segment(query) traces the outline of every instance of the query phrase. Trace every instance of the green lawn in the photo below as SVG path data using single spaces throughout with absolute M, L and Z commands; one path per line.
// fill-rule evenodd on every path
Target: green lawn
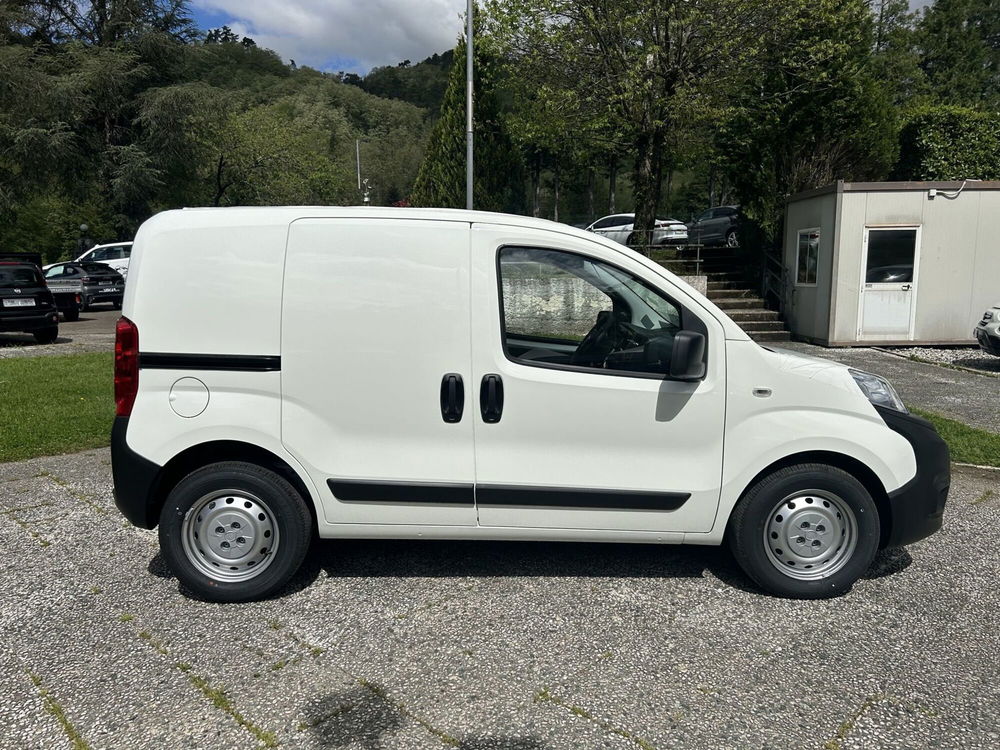
M 966 425 L 958 421 L 919 409 L 908 407 L 911 412 L 932 422 L 949 447 L 952 461 L 958 462 L 1000 467 L 1000 435 Z
M 0 463 L 39 456 L 59 454 L 108 445 L 114 412 L 113 387 L 113 356 L 110 352 L 62 356 L 29 357 L 0 360 Z

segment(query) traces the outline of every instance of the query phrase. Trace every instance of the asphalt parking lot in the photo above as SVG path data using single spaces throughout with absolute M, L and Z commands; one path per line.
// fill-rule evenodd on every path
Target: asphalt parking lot
M 1000 550 L 988 530 L 1000 521 L 999 473 L 957 468 L 943 532 L 906 549 L 887 551 L 849 595 L 833 601 L 805 602 L 774 599 L 757 592 L 722 550 L 707 548 L 517 543 L 327 542 L 314 545 L 303 572 L 280 597 L 260 603 L 217 606 L 188 597 L 163 566 L 154 533 L 128 527 L 112 506 L 108 451 L 0 465 L 0 541 L 4 550 L 0 645 L 0 746 L 7 748 L 247 748 L 545 748 L 992 748 L 1000 746 L 1000 684 L 997 673 Z
M 6 332 L 0 333 L 0 359 L 27 356 L 48 356 L 109 351 L 113 350 L 115 334 L 115 323 L 121 315 L 121 311 L 114 309 L 111 304 L 101 304 L 81 314 L 79 320 L 69 323 L 60 318 L 59 327 L 59 336 L 54 344 L 38 345 L 31 334 L 13 333 Z

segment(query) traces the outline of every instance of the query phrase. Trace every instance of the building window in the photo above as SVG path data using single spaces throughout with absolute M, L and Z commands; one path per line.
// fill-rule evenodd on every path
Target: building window
M 815 286 L 817 282 L 817 272 L 820 232 L 819 228 L 803 229 L 798 231 L 796 273 L 796 285 L 803 286 Z

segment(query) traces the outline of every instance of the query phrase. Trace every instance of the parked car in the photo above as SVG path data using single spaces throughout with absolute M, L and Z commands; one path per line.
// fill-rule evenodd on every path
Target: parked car
M 976 337 L 982 350 L 989 354 L 1000 356 L 1000 301 L 990 309 L 985 311 L 981 320 L 974 331 Z
M 121 309 L 125 285 L 125 281 L 121 274 L 105 264 L 97 262 L 64 262 L 45 266 L 44 275 L 51 288 L 66 282 L 79 282 L 81 299 L 80 309 L 86 312 L 93 304 L 110 301 L 115 309 Z
M 68 282 L 55 284 L 50 284 L 46 281 L 46 285 L 52 293 L 58 311 L 63 313 L 67 322 L 78 320 L 81 301 L 81 284 Z M 42 254 L 34 252 L 13 252 L 5 251 L 0 253 L 0 261 L 11 261 L 31 264 L 38 268 L 42 267 Z
M 94 246 L 74 260 L 78 262 L 94 262 L 103 263 L 109 266 L 126 278 L 133 242 L 122 242 Z
M 519 216 L 437 209 L 291 208 L 168 210 L 143 223 L 136 238 L 135 259 L 115 337 L 115 418 L 111 441 L 116 505 L 133 525 L 158 529 L 163 557 L 185 587 L 211 600 L 240 601 L 280 591 L 300 565 L 314 534 L 322 538 L 500 539 L 730 545 L 740 566 L 763 588 L 781 596 L 817 598 L 843 594 L 868 569 L 879 547 L 909 544 L 940 529 L 949 483 L 949 451 L 930 423 L 910 414 L 886 379 L 844 365 L 761 347 L 709 300 L 665 269 L 625 246 L 563 225 Z
M 739 206 L 716 206 L 707 210 L 687 225 L 688 235 L 691 242 L 708 246 L 716 246 L 723 245 L 734 248 L 739 247 L 739 238 L 740 210 Z
M 17 332 L 32 333 L 38 343 L 53 343 L 58 335 L 58 313 L 52 293 L 47 287 L 39 269 L 35 264 L 9 261 L 0 261 L 0 332 Z
M 586 227 L 586 231 L 590 231 L 617 242 L 628 245 L 645 244 L 642 240 L 641 233 L 634 231 L 634 213 L 605 216 Z M 682 222 L 672 219 L 657 219 L 652 234 L 651 241 L 647 244 L 658 245 L 683 244 L 688 241 L 688 233 L 686 225 Z

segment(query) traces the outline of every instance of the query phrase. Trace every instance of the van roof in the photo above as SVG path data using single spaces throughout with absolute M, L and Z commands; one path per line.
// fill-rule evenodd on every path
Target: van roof
M 349 206 L 291 206 L 269 207 L 247 206 L 243 207 L 200 207 L 166 211 L 154 216 L 150 221 L 154 222 L 163 219 L 182 224 L 195 217 L 199 226 L 226 226 L 251 214 L 256 223 L 285 223 L 303 218 L 354 218 L 431 220 L 474 223 L 506 224 L 577 233 L 593 238 L 593 234 L 562 223 L 520 215 L 462 209 L 436 208 Z

